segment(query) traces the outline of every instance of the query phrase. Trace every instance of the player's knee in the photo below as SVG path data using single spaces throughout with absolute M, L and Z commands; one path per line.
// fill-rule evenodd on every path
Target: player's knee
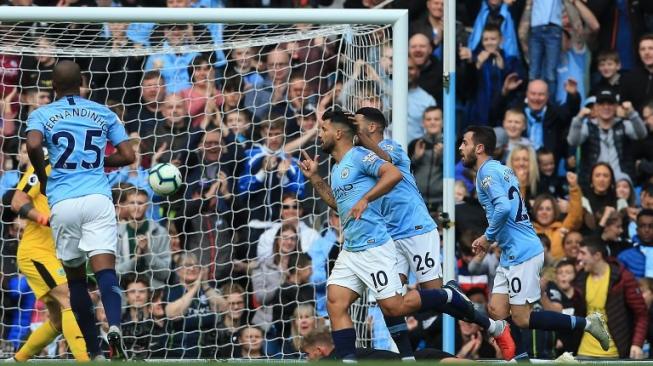
M 334 296 L 327 296 L 327 310 L 330 316 L 342 315 L 343 313 L 347 313 L 349 307 L 347 303 L 341 299 L 339 299 Z
M 49 291 L 48 295 L 52 298 L 58 303 L 61 308 L 70 308 L 70 295 L 69 290 L 67 284 L 62 284 L 64 285 L 59 285 Z

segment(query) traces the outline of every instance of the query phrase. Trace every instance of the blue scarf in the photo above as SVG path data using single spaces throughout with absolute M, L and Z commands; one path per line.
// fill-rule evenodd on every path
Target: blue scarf
M 532 144 L 534 149 L 537 150 L 543 146 L 543 122 L 547 107 L 545 106 L 542 110 L 538 112 L 534 112 L 528 107 L 525 108 L 525 113 L 527 118 L 528 126 L 528 137 Z
M 501 25 L 502 41 L 501 47 L 507 57 L 511 56 L 520 57 L 518 45 L 518 39 L 516 34 L 513 20 L 506 4 L 505 3 L 500 6 L 499 13 L 504 19 Z M 468 48 L 473 51 L 481 42 L 483 30 L 487 21 L 490 11 L 487 1 L 483 1 L 478 15 L 475 20 L 473 30 L 468 42 Z

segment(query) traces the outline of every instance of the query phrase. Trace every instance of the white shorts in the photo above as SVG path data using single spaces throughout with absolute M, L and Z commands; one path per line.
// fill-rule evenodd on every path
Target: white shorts
M 114 205 L 108 197 L 98 194 L 85 196 L 62 200 L 54 205 L 51 210 L 50 222 L 56 246 L 57 257 L 70 266 L 76 266 L 83 263 L 88 256 L 106 253 L 115 254 L 117 243 L 117 225 Z
M 520 305 L 531 304 L 539 301 L 541 296 L 540 275 L 544 261 L 544 252 L 520 264 L 509 267 L 498 266 L 496 272 L 492 294 L 509 294 L 509 303 L 512 305 Z
M 392 297 L 402 292 L 402 286 L 400 278 L 397 272 L 397 255 L 394 243 L 391 240 L 383 245 L 357 252 L 352 252 L 344 250 L 340 252 L 330 276 L 327 282 L 327 286 L 332 285 L 336 285 L 347 288 L 361 295 L 368 289 L 377 300 L 381 300 Z
M 406 276 L 412 271 L 416 276 L 418 284 L 441 278 L 442 276 L 442 268 L 440 260 L 440 238 L 437 229 L 426 233 L 407 238 L 394 240 L 398 254 L 398 272 Z

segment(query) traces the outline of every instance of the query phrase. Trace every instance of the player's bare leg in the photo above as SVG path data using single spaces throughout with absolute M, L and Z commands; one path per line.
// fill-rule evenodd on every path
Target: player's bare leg
M 99 251 L 89 253 L 91 267 L 95 275 L 109 326 L 107 337 L 111 359 L 122 360 L 128 359 L 122 344 L 121 321 L 121 314 L 122 294 L 115 268 L 115 254 Z
M 327 309 L 329 316 L 335 348 L 339 359 L 355 359 L 355 349 L 356 333 L 349 312 L 349 307 L 360 296 L 354 291 L 345 287 L 331 284 L 327 288 Z

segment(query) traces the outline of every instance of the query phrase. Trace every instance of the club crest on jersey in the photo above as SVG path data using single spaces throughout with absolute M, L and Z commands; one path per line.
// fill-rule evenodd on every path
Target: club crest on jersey
M 33 174 L 28 178 L 28 182 L 30 186 L 33 186 L 39 182 L 36 174 Z
M 341 179 L 346 179 L 349 175 L 349 168 L 345 167 L 341 172 Z
M 489 186 L 492 182 L 491 176 L 486 176 L 481 182 L 481 187 L 486 190 L 490 187 Z
M 374 152 L 370 152 L 363 158 L 362 162 L 366 162 L 370 163 L 373 162 L 378 159 L 378 157 Z

